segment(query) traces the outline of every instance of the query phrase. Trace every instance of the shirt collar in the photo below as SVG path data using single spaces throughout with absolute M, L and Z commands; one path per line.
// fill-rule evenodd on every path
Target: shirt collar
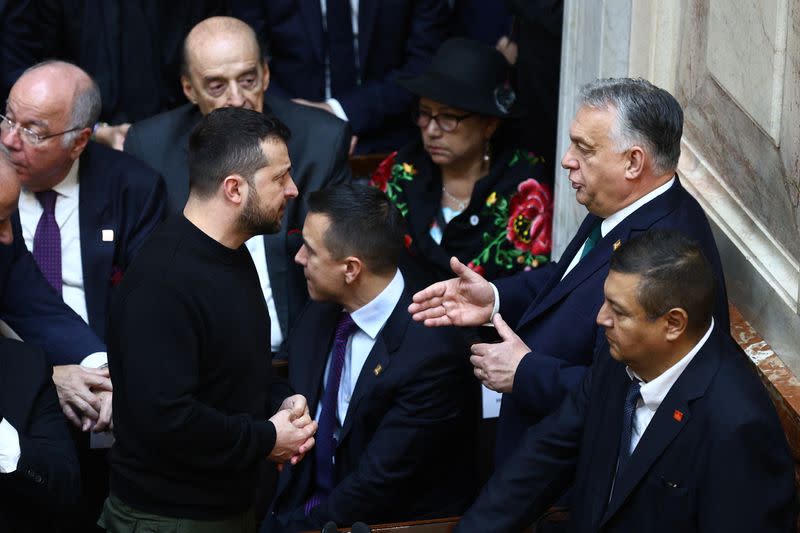
M 61 196 L 66 197 L 75 197 L 78 193 L 78 179 L 79 159 L 76 159 L 73 164 L 68 173 L 63 180 L 51 188 Z
M 352 313 L 351 317 L 357 326 L 372 339 L 374 340 L 390 316 L 401 297 L 404 289 L 405 283 L 402 275 L 398 268 L 391 282 L 385 287 L 381 293 L 372 300 Z
M 656 411 L 671 388 L 695 356 L 707 341 L 714 327 L 714 320 L 712 316 L 711 324 L 704 335 L 694 347 L 683 357 L 676 363 L 656 378 L 646 383 L 632 370 L 626 366 L 626 371 L 631 380 L 637 380 L 642 382 L 640 392 L 644 405 L 654 412 Z
M 676 178 L 673 176 L 669 181 L 648 193 L 631 204 L 625 207 L 603 220 L 601 224 L 601 234 L 603 238 L 609 233 L 621 222 L 640 207 L 644 205 L 667 191 L 674 183 Z

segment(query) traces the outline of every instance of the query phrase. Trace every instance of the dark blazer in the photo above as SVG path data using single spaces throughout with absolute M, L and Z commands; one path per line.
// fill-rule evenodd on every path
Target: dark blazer
M 157 173 L 131 156 L 90 141 L 80 158 L 79 169 L 79 218 L 81 253 L 85 296 L 89 324 L 99 338 L 104 339 L 111 288 L 116 285 L 139 249 L 166 214 L 166 191 L 164 182 Z M 103 241 L 102 230 L 113 229 L 113 241 Z M 14 224 L 19 226 L 19 218 L 15 215 Z
M 6 419 L 18 432 L 21 453 L 16 471 L 0 475 L 0 531 L 52 531 L 58 522 L 51 522 L 56 513 L 75 503 L 80 492 L 79 466 L 74 447 L 62 413 L 51 377 L 51 368 L 41 350 L 30 345 L 9 339 L 0 338 L 0 419 Z
M 35 21 L 35 8 L 33 0 L 0 0 L 0 97 L 4 103 L 11 88 L 20 74 L 29 66 L 36 62 L 40 36 L 37 31 Z
M 288 204 L 279 233 L 264 236 L 270 282 L 281 328 L 285 338 L 308 298 L 302 270 L 294 264 L 293 258 L 302 243 L 299 235 L 294 235 L 302 228 L 307 210 L 304 195 L 326 186 L 345 182 L 350 179 L 348 156 L 350 132 L 346 123 L 325 112 L 266 95 L 263 109 L 273 114 L 290 128 L 291 136 L 287 144 L 292 164 L 291 173 L 300 193 L 299 197 Z M 170 213 L 182 213 L 189 193 L 189 183 L 187 159 L 189 134 L 202 117 L 196 106 L 188 104 L 133 125 L 128 132 L 124 147 L 125 151 L 145 162 L 164 176 L 167 187 Z
M 473 471 L 478 388 L 468 363 L 468 349 L 456 329 L 429 329 L 411 320 L 407 310 L 412 294 L 407 288 L 378 337 L 358 379 L 336 450 L 335 469 L 335 487 L 327 502 L 314 509 L 307 520 L 302 508 L 314 490 L 315 461 L 313 452 L 294 468 L 285 468 L 279 481 L 278 496 L 271 515 L 267 517 L 267 531 L 301 531 L 319 528 L 330 519 L 342 526 L 357 521 L 377 523 L 456 515 L 464 510 L 475 495 Z M 321 394 L 324 372 L 341 306 L 310 302 L 300 321 L 313 329 L 313 334 L 298 327 L 289 342 L 289 379 L 295 391 L 306 396 L 311 414 L 316 413 Z
M 632 213 L 596 244 L 592 251 L 561 281 L 562 276 L 572 259 L 600 219 L 592 215 L 588 215 L 565 251 L 560 262 L 546 271 L 533 271 L 496 281 L 500 296 L 500 313 L 532 350 L 520 363 L 517 369 L 512 393 L 503 396 L 498 428 L 496 461 L 499 465 L 515 448 L 525 429 L 556 409 L 568 392 L 575 388 L 605 340 L 602 327 L 596 325 L 596 317 L 603 300 L 603 285 L 608 272 L 610 257 L 616 242 L 625 242 L 632 237 L 650 229 L 673 229 L 681 231 L 697 241 L 711 263 L 717 284 L 714 315 L 720 330 L 729 331 L 728 305 L 721 262 L 709 224 L 699 204 L 685 191 L 677 178 L 675 184 L 666 192 Z
M 63 301 L 44 278 L 26 246 L 15 214 L 14 241 L 11 245 L 0 244 L 0 316 L 24 341 L 43 347 L 51 365 L 77 364 L 89 354 L 105 350 L 105 345 L 85 322 L 70 308 Z
M 414 138 L 416 131 L 409 117 L 414 97 L 395 82 L 399 77 L 418 75 L 426 68 L 435 52 L 446 37 L 450 14 L 446 0 L 371 0 L 359 2 L 358 25 L 358 55 L 361 84 L 349 94 L 337 97 L 347 116 L 354 134 L 358 136 L 357 153 L 386 152 L 396 149 Z M 314 101 L 323 101 L 325 96 L 325 50 L 320 0 L 233 0 L 232 14 L 251 24 L 269 52 L 271 80 L 269 92 L 288 98 L 303 98 Z
M 794 466 L 776 412 L 748 359 L 718 324 L 711 336 L 680 376 L 662 402 L 630 458 L 623 474 L 611 491 L 617 463 L 625 397 L 630 381 L 623 364 L 612 359 L 605 350 L 583 381 L 557 411 L 527 432 L 518 450 L 492 478 L 456 530 L 462 533 L 519 531 L 546 510 L 574 476 L 570 515 L 570 532 L 649 532 L 787 532 L 795 530 Z

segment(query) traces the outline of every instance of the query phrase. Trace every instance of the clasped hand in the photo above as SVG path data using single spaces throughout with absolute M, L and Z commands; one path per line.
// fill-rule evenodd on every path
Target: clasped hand
M 311 418 L 305 397 L 300 394 L 296 394 L 285 399 L 276 414 L 270 420 L 276 428 L 276 443 L 268 458 L 279 464 L 279 469 L 287 460 L 293 465 L 297 464 L 314 445 L 314 435 L 317 429 L 317 423 Z
M 77 365 L 60 365 L 53 368 L 53 379 L 57 392 L 61 408 L 68 420 L 83 431 L 91 429 L 96 432 L 112 429 L 112 385 L 108 369 L 104 368 L 99 369 L 84 367 Z
M 493 324 L 502 340 L 498 343 L 481 343 L 472 345 L 470 361 L 474 368 L 474 374 L 486 387 L 497 392 L 512 393 L 515 374 L 520 362 L 525 355 L 531 351 L 521 338 L 513 331 L 498 313 L 493 317 Z

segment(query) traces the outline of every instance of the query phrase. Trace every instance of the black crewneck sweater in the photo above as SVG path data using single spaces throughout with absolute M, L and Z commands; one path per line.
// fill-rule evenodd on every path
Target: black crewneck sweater
M 108 342 L 109 366 L 114 387 L 113 410 L 115 442 L 111 455 L 111 492 L 126 503 L 141 510 L 167 516 L 201 519 L 218 519 L 251 507 L 260 463 L 272 450 L 276 437 L 274 425 L 266 419 L 271 415 L 269 393 L 271 379 L 269 319 L 253 260 L 244 246 L 233 251 L 211 238 L 180 215 L 165 222 L 145 244 L 114 293 L 109 317 Z

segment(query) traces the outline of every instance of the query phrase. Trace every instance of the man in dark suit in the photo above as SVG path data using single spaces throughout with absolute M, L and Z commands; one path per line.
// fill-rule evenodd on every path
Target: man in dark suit
M 50 376 L 50 368 L 41 349 L 14 340 L 0 338 L 0 498 L 3 502 L 0 508 L 0 531 L 57 531 L 57 514 L 76 501 L 79 493 L 79 469 L 76 454 Z
M 239 20 L 228 17 L 214 17 L 204 21 L 193 28 L 186 40 L 184 48 L 184 70 L 181 78 L 184 92 L 191 103 L 174 110 L 133 125 L 126 139 L 125 150 L 144 161 L 163 175 L 167 183 L 170 212 L 181 213 L 188 196 L 187 143 L 190 132 L 203 116 L 219 107 L 240 107 L 271 113 L 288 126 L 292 134 L 288 146 L 293 165 L 292 174 L 301 195 L 328 185 L 346 182 L 350 176 L 347 164 L 347 149 L 350 135 L 345 123 L 325 113 L 273 97 L 265 98 L 264 91 L 269 83 L 270 74 L 252 29 Z M 247 244 L 253 254 L 270 312 L 273 350 L 277 352 L 307 298 L 304 279 L 291 260 L 299 244 L 299 239 L 288 239 L 287 235 L 302 226 L 306 211 L 305 201 L 299 200 L 288 205 L 280 233 L 252 238 Z
M 595 81 L 584 88 L 580 107 L 570 128 L 571 145 L 561 161 L 576 192 L 576 199 L 590 211 L 558 263 L 501 280 L 492 285 L 454 259 L 450 262 L 458 278 L 438 283 L 416 295 L 410 310 L 428 325 L 477 325 L 493 321 L 502 339 L 501 343 L 472 345 L 474 373 L 489 388 L 504 393 L 498 425 L 496 464 L 502 463 L 515 448 L 525 429 L 556 409 L 567 393 L 577 386 L 604 338 L 594 319 L 603 301 L 602 289 L 612 251 L 633 236 L 655 228 L 676 228 L 698 241 L 711 262 L 718 285 L 714 314 L 720 329 L 726 332 L 729 326 L 726 295 L 720 259 L 710 227 L 701 207 L 681 186 L 675 172 L 680 152 L 683 115 L 680 105 L 670 94 L 644 80 L 615 79 Z
M 22 183 L 17 224 L 40 269 L 56 293 L 91 326 L 99 338 L 104 339 L 111 289 L 119 281 L 139 249 L 163 218 L 166 211 L 166 194 L 163 180 L 153 171 L 133 157 L 89 141 L 91 126 L 96 121 L 101 103 L 98 87 L 85 72 L 71 64 L 56 61 L 39 64 L 26 71 L 12 88 L 7 104 L 2 141 Z M 53 376 L 67 417 L 84 431 L 108 429 L 111 418 L 111 387 L 108 378 L 105 353 L 99 353 L 80 361 L 80 365 L 60 365 L 55 367 Z M 80 437 L 85 495 L 95 502 L 95 509 L 87 512 L 85 531 L 95 521 L 106 493 L 107 471 L 104 452 L 89 452 L 88 438 Z M 105 379 L 104 388 L 94 384 L 99 376 Z M 101 407 L 95 416 L 92 403 Z M 83 405 L 80 400 L 94 400 Z
M 715 282 L 711 267 L 697 244 L 675 231 L 654 230 L 635 237 L 614 252 L 605 286 L 605 300 L 596 319 L 609 343 L 577 389 L 569 395 L 559 410 L 528 431 L 517 451 L 493 477 L 457 527 L 458 532 L 519 531 L 547 509 L 574 477 L 569 526 L 570 531 L 724 532 L 731 531 L 785 532 L 795 530 L 796 510 L 792 460 L 776 412 L 745 355 L 712 316 Z
M 467 349 L 456 329 L 432 330 L 413 322 L 406 311 L 411 295 L 396 264 L 403 244 L 402 216 L 379 190 L 352 185 L 321 190 L 310 195 L 310 211 L 303 229 L 303 245 L 295 259 L 303 267 L 312 300 L 301 317 L 301 324 L 313 324 L 314 334 L 309 336 L 308 329 L 297 328 L 289 340 L 289 379 L 295 391 L 306 396 L 319 425 L 314 456 L 282 472 L 276 502 L 263 530 L 269 531 L 302 531 L 318 528 L 330 520 L 343 527 L 356 521 L 389 522 L 459 514 L 474 494 L 472 465 L 474 450 L 478 390 L 466 359 Z
M 323 2 L 316 0 L 235 0 L 232 13 L 250 23 L 269 51 L 273 79 L 269 91 L 325 110 L 348 121 L 357 140 L 355 153 L 389 152 L 409 142 L 417 133 L 409 118 L 414 96 L 396 83 L 398 77 L 420 75 L 446 37 L 450 15 L 447 0 L 424 0 L 412 2 L 393 0 L 327 0 Z

